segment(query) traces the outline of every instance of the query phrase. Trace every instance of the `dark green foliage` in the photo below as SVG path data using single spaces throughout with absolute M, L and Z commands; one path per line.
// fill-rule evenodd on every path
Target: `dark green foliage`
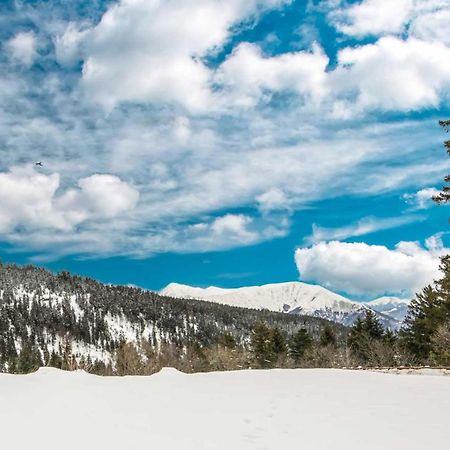
M 450 256 L 448 255 L 441 259 L 441 264 L 440 268 L 444 276 L 432 286 L 428 286 L 421 292 L 417 294 L 415 299 L 411 303 L 406 321 L 401 333 L 403 341 L 411 353 L 416 356 L 419 361 L 428 362 L 431 354 L 434 349 L 434 338 L 440 329 L 444 328 L 450 324 Z M 433 353 L 437 359 L 444 349 Z
M 370 362 L 371 356 L 373 352 L 373 344 L 382 341 L 385 336 L 383 327 L 375 315 L 371 310 L 367 310 L 366 315 L 364 319 L 358 318 L 352 327 L 349 334 L 348 341 L 349 346 L 352 352 L 357 359 L 365 363 Z
M 257 323 L 252 331 L 251 342 L 251 347 L 255 362 L 259 368 L 266 368 L 271 367 L 275 364 L 273 349 L 271 339 L 272 334 L 270 329 L 263 323 Z
M 331 346 L 336 347 L 337 342 L 335 334 L 332 328 L 329 324 L 326 324 L 323 329 L 320 338 L 319 342 L 321 346 L 325 347 L 327 346 Z
M 257 367 L 264 368 L 274 367 L 278 365 L 279 360 L 285 356 L 288 350 L 285 337 L 278 327 L 270 328 L 265 323 L 259 323 L 253 328 L 251 342 L 251 348 Z
M 219 339 L 219 345 L 223 347 L 231 350 L 236 348 L 236 342 L 233 336 L 232 335 L 228 333 L 224 333 Z
M 61 369 L 63 365 L 63 361 L 62 356 L 54 352 L 52 352 L 49 359 L 48 366 Z
M 271 330 L 271 342 L 272 350 L 275 356 L 277 357 L 283 355 L 287 353 L 287 346 L 285 337 L 283 335 L 278 327 L 276 327 Z
M 289 342 L 289 352 L 290 356 L 297 365 L 302 359 L 306 351 L 312 346 L 313 340 L 306 329 L 302 328 L 295 333 L 291 338 Z
M 42 359 L 39 350 L 35 347 L 28 343 L 25 343 L 22 348 L 18 358 L 17 358 L 15 370 L 17 371 L 17 373 L 25 374 L 33 372 L 43 365 Z
M 450 186 L 444 186 L 439 194 L 432 199 L 439 204 L 444 204 L 450 202 Z M 450 120 L 440 120 L 439 125 L 448 133 L 450 129 Z M 448 154 L 450 155 L 450 140 L 444 141 L 444 146 Z M 447 175 L 444 179 L 445 182 L 448 183 L 450 182 L 450 175 Z

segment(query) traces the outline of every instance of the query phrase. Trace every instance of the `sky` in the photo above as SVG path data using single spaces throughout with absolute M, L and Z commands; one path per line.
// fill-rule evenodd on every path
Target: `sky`
M 297 280 L 319 284 L 354 299 L 370 299 L 385 295 L 409 297 L 439 276 L 439 257 L 448 252 L 449 208 L 431 202 L 450 169 L 450 161 L 442 145 L 446 137 L 437 120 L 450 117 L 450 0 L 132 0 L 110 1 L 95 0 L 5 1 L 0 4 L 0 251 L 1 261 L 38 264 L 54 271 L 67 270 L 109 283 L 126 284 L 157 290 L 172 282 L 202 286 L 234 287 Z

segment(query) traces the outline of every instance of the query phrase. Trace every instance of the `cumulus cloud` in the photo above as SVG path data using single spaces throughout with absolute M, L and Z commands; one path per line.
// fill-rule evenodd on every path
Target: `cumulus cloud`
M 326 70 L 329 60 L 317 43 L 313 45 L 312 52 L 292 52 L 270 57 L 263 56 L 260 48 L 253 44 L 243 43 L 236 48 L 233 53 L 221 66 L 216 76 L 216 81 L 224 88 L 228 100 L 230 100 L 230 93 L 234 105 L 247 106 L 252 106 L 271 92 L 289 91 L 303 96 L 307 96 L 309 100 L 316 102 L 323 98 L 327 92 L 326 75 Z
M 407 193 L 402 196 L 406 203 L 411 206 L 411 209 L 417 210 L 421 210 L 426 209 L 432 206 L 433 202 L 432 198 L 438 195 L 440 191 L 433 187 L 427 187 L 429 188 L 424 188 L 420 190 L 415 193 Z
M 57 200 L 57 206 L 67 211 L 76 212 L 82 216 L 84 213 L 87 217 L 98 218 L 112 218 L 117 216 L 126 211 L 134 209 L 137 203 L 139 196 L 139 192 L 116 176 L 105 174 L 96 174 L 77 181 L 79 189 L 74 189 L 67 192 Z
M 58 191 L 61 187 L 59 174 L 53 174 L 47 175 L 39 173 L 29 167 L 17 167 L 8 172 L 0 173 L 0 232 L 5 234 L 14 232 L 18 229 L 25 229 L 29 231 L 46 228 L 62 231 L 70 231 L 75 226 L 88 220 L 113 218 L 135 207 L 139 196 L 138 192 L 132 187 L 115 176 L 97 174 L 78 180 L 78 188 L 68 190 L 62 194 L 58 195 Z
M 424 247 L 417 242 L 399 242 L 393 250 L 381 245 L 370 245 L 362 242 L 348 243 L 336 241 L 318 243 L 310 247 L 296 249 L 295 259 L 301 278 L 306 281 L 313 281 L 331 289 L 357 296 L 373 297 L 387 294 L 405 296 L 410 296 L 434 280 L 439 278 L 439 257 L 448 253 L 449 249 L 444 248 L 439 236 L 433 236 L 427 240 Z
M 450 45 L 450 35 L 448 32 L 448 25 L 450 21 L 450 2 L 445 1 L 441 3 L 445 4 L 447 9 L 442 9 L 424 12 L 417 17 L 411 25 L 410 34 L 420 39 L 428 41 L 433 41 L 445 43 L 446 45 Z
M 259 234 L 249 228 L 254 220 L 250 217 L 242 214 L 228 214 L 215 218 L 210 223 L 204 222 L 195 224 L 189 227 L 188 232 L 191 235 L 190 238 L 201 242 L 204 248 L 210 249 L 212 243 L 213 249 L 222 246 L 229 247 L 236 244 L 243 245 L 253 243 L 259 240 Z M 191 243 L 187 245 L 192 245 L 192 241 Z
M 261 101 L 269 101 L 274 93 L 287 92 L 296 96 L 307 106 L 319 107 L 322 113 L 331 110 L 333 116 L 340 119 L 354 117 L 368 109 L 406 111 L 438 106 L 449 87 L 449 50 L 444 44 L 437 26 L 432 28 L 439 36 L 433 37 L 421 17 L 428 13 L 436 23 L 447 10 L 435 0 L 428 0 L 425 6 L 413 0 L 370 0 L 345 8 L 335 8 L 334 24 L 349 34 L 400 34 L 411 19 L 409 38 L 405 41 L 399 36 L 385 37 L 374 43 L 340 50 L 336 70 L 328 70 L 329 58 L 317 43 L 312 42 L 310 50 L 265 55 L 256 43 L 240 42 L 217 68 L 205 64 L 205 58 L 220 50 L 230 38 L 232 31 L 262 11 L 284 5 L 291 0 L 233 0 L 225 2 L 198 1 L 148 2 L 141 0 L 124 0 L 108 8 L 97 26 L 69 23 L 65 32 L 55 38 L 57 60 L 64 65 L 83 61 L 81 84 L 89 99 L 94 99 L 110 110 L 116 105 L 128 102 L 145 104 L 181 106 L 191 113 L 227 111 L 256 107 Z
M 257 196 L 256 199 L 258 206 L 259 210 L 264 213 L 268 213 L 272 211 L 282 210 L 289 209 L 290 201 L 286 194 L 281 189 L 273 188 Z
M 339 66 L 332 75 L 334 84 L 341 95 L 346 92 L 352 99 L 347 103 L 350 115 L 366 109 L 379 109 L 384 110 L 407 111 L 439 106 L 450 86 L 450 48 L 439 42 L 430 43 L 411 38 L 405 41 L 395 37 L 383 37 L 375 43 L 357 47 L 348 47 L 340 51 L 338 55 Z
M 59 175 L 55 174 L 47 176 L 26 169 L 16 168 L 8 173 L 0 173 L 0 232 L 5 233 L 13 230 L 16 226 L 21 225 L 29 227 L 33 227 L 49 225 L 54 225 L 52 210 L 52 200 L 59 186 L 60 182 Z
M 12 60 L 21 64 L 28 67 L 32 65 L 37 56 L 37 39 L 35 35 L 32 31 L 27 32 L 22 32 L 18 33 L 13 37 L 6 42 L 5 45 L 6 50 Z
M 200 222 L 186 228 L 183 232 L 183 240 L 178 239 L 174 245 L 178 251 L 190 251 L 194 250 L 203 252 L 207 251 L 234 247 L 238 246 L 255 244 L 264 240 L 272 239 L 278 237 L 284 236 L 287 232 L 289 223 L 285 218 L 271 224 L 270 219 L 264 218 L 252 217 L 242 214 L 229 214 L 231 213 L 211 219 L 209 222 Z
M 212 2 L 207 0 L 175 0 L 170 2 L 135 0 L 123 0 L 109 8 L 97 25 L 80 33 L 72 24 L 57 40 L 59 59 L 63 61 L 71 61 L 79 54 L 83 61 L 82 85 L 92 96 L 109 109 L 121 102 L 160 102 L 180 104 L 190 110 L 198 111 L 210 106 L 212 101 L 209 85 L 211 73 L 202 58 L 221 47 L 230 35 L 230 28 L 239 24 L 261 11 L 282 5 L 291 0 L 232 0 Z
M 450 2 L 446 0 L 364 0 L 358 3 L 347 5 L 331 9 L 329 16 L 332 22 L 340 32 L 350 36 L 361 37 L 369 35 L 376 36 L 391 34 L 401 34 L 406 32 L 428 38 L 442 32 L 445 24 L 445 18 L 450 11 Z
M 376 35 L 380 35 L 388 33 L 402 33 L 413 9 L 413 0 L 365 0 L 360 3 L 357 3 L 343 9 L 335 11 L 330 15 L 338 30 L 345 34 L 355 36 Z

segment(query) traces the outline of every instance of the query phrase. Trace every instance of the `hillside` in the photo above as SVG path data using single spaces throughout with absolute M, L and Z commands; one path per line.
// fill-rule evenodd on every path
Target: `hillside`
M 287 282 L 258 286 L 244 287 L 232 289 L 224 289 L 215 287 L 199 288 L 175 283 L 171 283 L 161 291 L 162 295 L 181 298 L 201 299 L 221 304 L 287 313 L 292 315 L 299 314 L 314 317 L 319 317 L 348 326 L 354 323 L 358 317 L 363 317 L 368 309 L 372 309 L 383 324 L 387 327 L 393 329 L 398 329 L 404 317 L 400 312 L 395 315 L 388 314 L 396 309 L 395 298 L 390 298 L 389 304 L 380 300 L 367 303 L 355 302 L 317 285 L 311 285 L 300 282 Z M 407 302 L 402 301 L 401 306 L 407 309 Z
M 111 363 L 113 354 L 123 342 L 144 344 L 148 354 L 159 353 L 163 347 L 170 349 L 171 355 L 183 355 L 190 349 L 199 349 L 217 344 L 224 336 L 230 336 L 239 350 L 248 348 L 253 325 L 260 321 L 280 329 L 283 334 L 290 335 L 304 327 L 316 340 L 326 322 L 319 318 L 291 315 L 234 307 L 190 299 L 178 299 L 131 287 L 105 285 L 91 279 L 73 276 L 66 272 L 55 275 L 45 270 L 32 266 L 0 265 L 0 370 L 8 370 L 25 348 L 34 352 L 43 364 L 59 360 L 68 353 L 88 361 L 100 371 Z M 344 327 L 333 326 L 339 337 L 346 333 Z

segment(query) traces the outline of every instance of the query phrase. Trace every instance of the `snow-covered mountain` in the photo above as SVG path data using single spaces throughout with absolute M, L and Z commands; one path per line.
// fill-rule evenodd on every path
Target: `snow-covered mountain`
M 372 309 L 386 327 L 398 329 L 400 325 L 399 320 L 363 303 L 352 301 L 346 298 L 320 286 L 299 282 L 286 282 L 256 286 L 226 289 L 216 287 L 200 288 L 176 283 L 172 283 L 159 292 L 163 295 L 180 298 L 199 299 L 234 306 L 256 309 L 265 309 L 273 311 L 304 315 L 323 318 L 346 325 L 350 325 L 359 317 L 364 316 L 368 308 Z
M 277 328 L 288 337 L 304 327 L 314 339 L 318 340 L 326 321 L 313 317 L 300 317 L 250 309 L 237 309 L 215 303 L 206 303 L 202 301 L 163 297 L 154 292 L 132 287 L 108 285 L 67 273 L 54 274 L 34 266 L 19 266 L 0 263 L 0 371 L 27 371 L 16 362 L 20 359 L 35 366 L 51 364 L 59 367 L 75 358 L 78 362 L 94 365 L 96 373 L 111 373 L 117 351 L 124 342 L 157 354 L 165 348 L 177 364 L 192 346 L 197 348 L 215 345 L 224 335 L 231 336 L 237 348 L 247 350 L 254 324 L 262 320 L 268 327 Z M 345 339 L 345 330 L 337 324 L 333 329 L 338 339 Z
M 403 322 L 406 317 L 408 310 L 410 300 L 397 298 L 398 297 L 382 297 L 377 299 L 367 302 L 366 303 L 369 307 L 378 312 L 390 316 L 399 321 Z

